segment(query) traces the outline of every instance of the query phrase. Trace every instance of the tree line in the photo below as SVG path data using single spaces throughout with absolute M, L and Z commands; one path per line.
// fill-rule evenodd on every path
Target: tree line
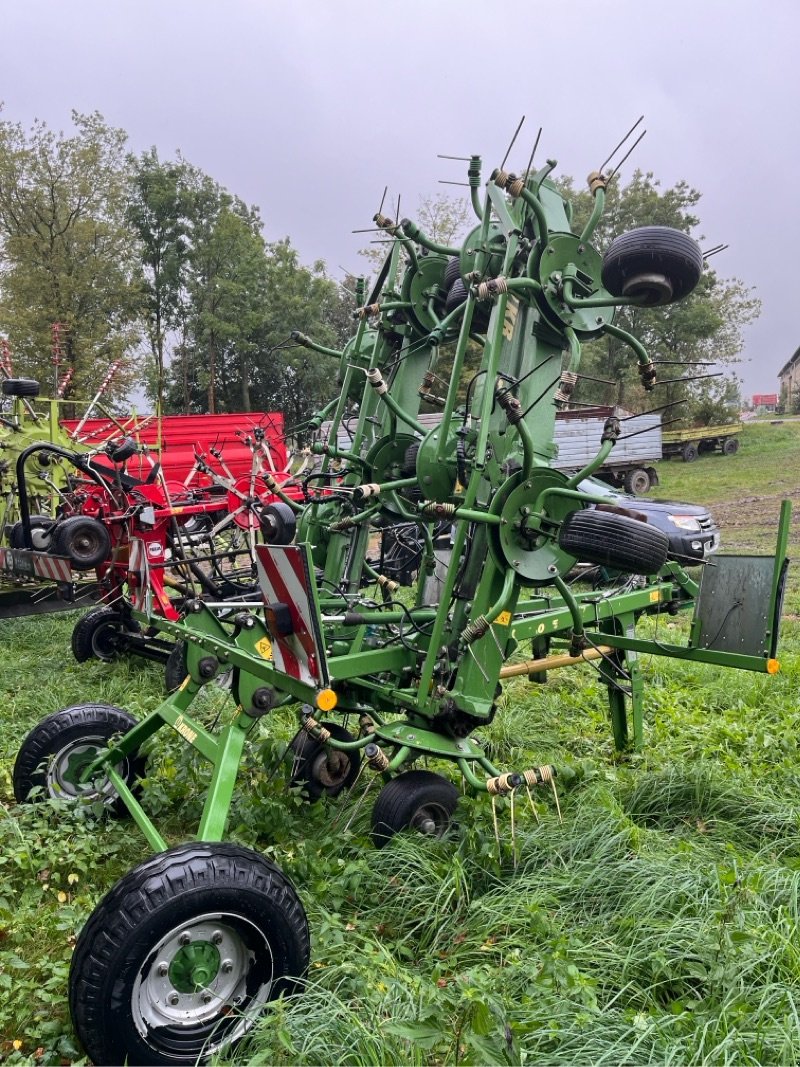
M 55 133 L 40 121 L 27 130 L 17 123 L 0 120 L 0 333 L 9 338 L 17 374 L 39 378 L 46 387 L 71 368 L 68 397 L 90 397 L 112 362 L 121 362 L 110 392 L 121 401 L 135 384 L 144 384 L 151 399 L 162 398 L 164 412 L 280 410 L 289 424 L 299 423 L 332 394 L 330 365 L 288 341 L 295 329 L 339 348 L 353 332 L 353 294 L 328 276 L 323 262 L 303 266 L 289 239 L 266 241 L 260 212 L 179 155 L 162 161 L 154 147 L 138 156 L 128 152 L 126 131 L 108 125 L 100 115 L 73 113 L 71 134 Z M 621 308 L 618 323 L 638 335 L 659 365 L 661 379 L 677 379 L 658 390 L 659 405 L 686 398 L 694 418 L 713 421 L 739 401 L 735 379 L 703 379 L 688 386 L 680 379 L 703 372 L 702 363 L 734 364 L 742 347 L 741 329 L 758 314 L 759 303 L 740 281 L 721 279 L 707 268 L 696 291 L 684 302 L 655 310 Z M 627 185 L 611 183 L 606 212 L 593 242 L 602 250 L 618 234 L 639 225 L 669 225 L 692 233 L 700 223 L 695 210 L 701 194 L 682 181 L 663 192 L 653 175 L 636 171 Z M 627 350 L 613 337 L 588 345 L 576 399 L 584 403 L 619 403 L 638 411 L 655 402 L 642 394 Z M 469 225 L 467 205 L 443 196 L 420 201 L 418 219 L 434 239 L 453 244 Z M 579 229 L 591 210 L 590 196 L 564 177 L 561 187 L 573 200 L 573 228 Z M 60 324 L 60 366 L 52 365 L 52 324 Z

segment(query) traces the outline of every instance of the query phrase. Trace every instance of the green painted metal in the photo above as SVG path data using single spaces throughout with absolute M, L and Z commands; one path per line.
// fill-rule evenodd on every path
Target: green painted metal
M 615 308 L 628 300 L 611 296 L 601 283 L 602 251 L 590 244 L 605 206 L 605 178 L 591 176 L 594 210 L 582 233 L 572 232 L 572 209 L 550 177 L 555 161 L 521 177 L 495 170 L 480 198 L 480 158 L 472 156 L 467 177 L 478 224 L 457 249 L 428 238 L 411 219 L 398 224 L 379 214 L 374 220 L 390 241 L 387 256 L 369 295 L 361 282 L 356 334 L 338 351 L 296 333 L 295 340 L 330 361 L 338 395 L 311 423 L 331 419 L 330 432 L 313 450 L 320 458 L 318 486 L 298 512 L 298 541 L 306 546 L 317 572 L 307 608 L 322 636 L 328 673 L 325 686 L 281 671 L 268 653 L 272 635 L 261 612 L 223 623 L 199 603 L 178 623 L 156 622 L 163 631 L 188 643 L 190 682 L 82 773 L 112 764 L 164 725 L 176 730 L 212 764 L 212 778 L 198 831 L 204 841 L 223 836 L 243 746 L 258 722 L 292 704 L 300 728 L 320 740 L 319 711 L 361 723 L 356 738 L 323 742 L 342 751 L 382 746 L 367 762 L 383 776 L 401 771 L 423 755 L 452 762 L 479 791 L 500 774 L 471 736 L 497 714 L 501 668 L 525 640 L 574 652 L 599 644 L 613 649 L 594 660 L 608 691 L 610 722 L 617 749 L 643 743 L 644 684 L 638 656 L 645 653 L 758 671 L 771 669 L 788 532 L 788 505 L 782 514 L 775 557 L 759 567 L 767 576 L 758 600 L 766 603 L 758 641 L 744 653 L 701 640 L 697 619 L 686 646 L 637 637 L 637 621 L 644 616 L 693 610 L 698 596 L 698 582 L 675 562 L 616 591 L 575 590 L 566 579 L 577 560 L 560 546 L 559 535 L 566 517 L 597 502 L 578 486 L 612 452 L 620 427 L 611 420 L 596 458 L 571 478 L 553 470 L 555 411 L 569 404 L 586 341 L 609 334 L 628 345 L 646 388 L 652 388 L 654 367 L 639 340 L 613 324 Z M 398 605 L 371 552 L 382 530 L 403 520 L 420 531 L 419 580 L 413 604 Z M 213 735 L 187 713 L 199 687 L 229 668 L 238 714 Z M 425 580 L 435 567 L 434 538 L 445 527 L 451 536 L 450 561 L 433 593 Z M 436 393 L 442 422 L 432 430 L 421 421 L 422 403 Z M 157 830 L 131 799 L 134 817 L 157 848 Z M 466 284 L 466 299 L 454 306 L 446 275 Z M 349 433 L 346 449 L 338 441 L 345 422 Z

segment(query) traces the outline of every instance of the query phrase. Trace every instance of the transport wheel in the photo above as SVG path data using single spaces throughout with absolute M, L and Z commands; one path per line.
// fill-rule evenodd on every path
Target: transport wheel
M 698 449 L 697 445 L 691 442 L 687 442 L 682 449 L 681 455 L 684 462 L 692 462 L 698 458 Z
M 184 844 L 152 857 L 125 875 L 99 903 L 78 937 L 69 977 L 69 1002 L 73 1025 L 90 1059 L 97 1064 L 196 1064 L 226 1051 L 250 1029 L 268 1001 L 295 990 L 309 963 L 310 945 L 307 917 L 294 887 L 278 867 L 254 851 L 233 844 Z
M 344 751 L 331 748 L 302 730 L 293 740 L 289 750 L 293 757 L 290 785 L 301 786 L 303 793 L 311 803 L 317 800 L 324 794 L 332 798 L 355 783 L 361 764 L 361 750 Z M 336 741 L 350 742 L 355 739 L 343 726 L 332 722 L 322 722 L 322 726 L 328 730 Z
M 626 491 L 633 495 L 641 495 L 649 491 L 651 483 L 649 473 L 644 468 L 639 468 L 626 472 L 624 479 L 624 486 Z
M 55 520 L 49 516 L 35 515 L 30 518 L 31 537 L 33 550 L 38 551 L 46 551 L 50 548 L 51 532 Z M 19 549 L 26 549 L 23 523 L 19 521 L 11 526 L 9 533 L 9 543 L 12 548 Z
M 38 397 L 40 390 L 40 386 L 38 381 L 31 379 L 21 378 L 15 379 L 12 378 L 2 381 L 2 391 L 5 396 L 27 397 Z
M 659 306 L 677 301 L 690 294 L 700 280 L 703 264 L 702 252 L 696 242 L 684 232 L 667 227 L 649 226 L 635 229 L 621 235 L 613 241 L 604 255 L 602 265 L 602 284 L 613 296 L 639 298 L 647 306 Z
M 459 794 L 453 783 L 439 774 L 425 770 L 412 770 L 400 774 L 385 785 L 379 794 L 372 811 L 372 839 L 376 848 L 383 848 L 397 832 L 408 829 L 434 837 L 442 837 L 450 827 Z
M 111 705 L 86 703 L 72 706 L 54 713 L 43 720 L 28 734 L 18 753 L 13 772 L 14 795 L 19 803 L 31 800 L 52 799 L 88 803 L 100 801 L 117 814 L 126 814 L 127 810 L 110 781 L 104 775 L 85 784 L 79 782 L 81 772 L 112 739 L 130 730 L 137 722 L 127 711 Z M 129 787 L 134 788 L 138 779 L 144 776 L 144 758 L 133 752 L 115 766 Z M 41 790 L 36 797 L 29 796 L 34 789 Z
M 644 522 L 625 516 L 593 509 L 572 512 L 563 522 L 559 535 L 559 547 L 580 561 L 592 563 L 627 573 L 640 574 L 654 574 L 666 563 L 669 541 L 667 534 Z
M 126 637 L 123 616 L 118 612 L 107 606 L 100 606 L 89 611 L 78 621 L 73 630 L 71 638 L 71 646 L 74 657 L 80 663 L 96 658 L 104 662 L 112 662 L 126 647 Z
M 93 569 L 109 557 L 111 546 L 110 534 L 102 522 L 92 517 L 77 515 L 65 519 L 57 524 L 53 530 L 50 547 L 53 554 L 68 557 L 74 570 L 81 571 Z
M 733 455 L 739 450 L 739 439 L 732 437 L 725 439 L 722 446 L 722 450 L 725 455 Z

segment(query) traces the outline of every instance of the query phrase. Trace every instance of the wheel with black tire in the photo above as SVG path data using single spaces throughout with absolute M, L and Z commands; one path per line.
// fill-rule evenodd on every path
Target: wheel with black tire
M 52 517 L 39 515 L 32 515 L 30 519 L 31 539 L 33 551 L 46 551 L 50 548 L 51 534 L 55 521 Z M 9 531 L 9 543 L 12 548 L 19 549 L 26 549 L 24 528 L 22 522 L 18 521 L 12 525 Z
M 452 782 L 440 775 L 426 770 L 410 770 L 399 775 L 386 784 L 379 794 L 372 811 L 372 839 L 376 848 L 383 848 L 397 832 L 409 829 L 422 834 L 439 838 L 446 833 L 452 822 L 452 816 L 458 800 L 458 791 Z
M 266 505 L 261 509 L 260 518 L 261 531 L 266 543 L 277 545 L 290 545 L 294 539 L 296 532 L 297 522 L 295 513 L 289 505 L 282 501 L 276 501 Z
M 722 447 L 723 454 L 728 455 L 733 455 L 739 450 L 739 440 L 734 437 L 729 437 L 724 440 Z
M 670 541 L 666 534 L 645 522 L 625 516 L 592 508 L 573 512 L 564 520 L 559 535 L 559 547 L 580 561 L 591 563 L 626 573 L 647 575 L 658 572 L 666 561 Z
M 647 226 L 632 230 L 617 237 L 610 245 L 603 258 L 601 275 L 603 285 L 614 297 L 630 297 L 639 299 L 644 306 L 658 306 L 678 301 L 691 293 L 699 281 L 703 266 L 702 252 L 696 242 L 683 231 L 661 226 Z
M 681 452 L 682 458 L 684 462 L 692 462 L 696 460 L 698 456 L 698 446 L 692 442 L 687 442 L 683 447 Z
M 301 730 L 291 743 L 289 750 L 293 758 L 290 785 L 301 786 L 303 794 L 311 803 L 317 800 L 324 794 L 332 798 L 352 786 L 358 776 L 361 764 L 360 750 L 343 750 L 333 748 L 308 734 L 305 730 Z M 335 722 L 324 722 L 320 725 L 328 730 L 335 741 L 351 742 L 355 739 L 345 728 Z
M 57 523 L 52 532 L 51 541 L 51 550 L 53 554 L 67 557 L 75 571 L 83 571 L 93 569 L 108 558 L 111 548 L 111 540 L 107 529 L 101 521 L 90 516 L 77 515 L 69 517 Z
M 127 810 L 109 779 L 103 774 L 85 784 L 80 781 L 81 773 L 113 739 L 128 732 L 137 722 L 126 710 L 111 705 L 92 703 L 85 703 L 62 709 L 45 718 L 27 735 L 18 753 L 13 772 L 14 795 L 19 803 L 35 800 L 53 799 L 86 804 L 101 803 L 118 815 L 126 814 Z M 136 751 L 117 763 L 116 770 L 132 790 L 144 773 L 144 759 Z
M 89 1058 L 95 1063 L 192 1065 L 221 1057 L 250 1029 L 269 1001 L 294 991 L 309 966 L 310 942 L 307 918 L 294 886 L 278 867 L 257 852 L 230 843 L 184 844 L 152 857 L 122 877 L 97 906 L 78 937 L 69 975 L 69 1005 L 74 1028 Z
M 649 491 L 651 484 L 650 476 L 647 470 L 643 468 L 638 468 L 626 472 L 624 478 L 624 487 L 627 492 L 635 496 L 644 494 Z
M 460 260 L 457 256 L 449 259 L 445 267 L 442 284 L 443 289 L 448 292 L 455 281 L 461 277 L 460 268 Z
M 74 657 L 79 662 L 86 662 L 94 658 L 106 662 L 112 662 L 127 646 L 127 637 L 124 620 L 122 614 L 107 606 L 101 606 L 89 610 L 76 624 L 71 635 L 71 646 Z
M 16 379 L 10 378 L 2 381 L 2 391 L 4 395 L 25 398 L 39 397 L 40 387 L 39 382 L 33 379 L 21 378 Z
M 118 440 L 109 443 L 106 447 L 106 452 L 113 464 L 121 464 L 133 456 L 138 452 L 138 446 L 136 440 L 128 435 Z
M 168 693 L 175 692 L 182 684 L 189 673 L 187 662 L 187 650 L 185 641 L 177 641 L 171 650 L 165 663 L 165 686 Z

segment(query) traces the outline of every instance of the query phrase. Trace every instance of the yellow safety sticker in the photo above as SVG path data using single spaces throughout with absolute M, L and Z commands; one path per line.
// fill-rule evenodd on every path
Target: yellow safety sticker
M 267 637 L 263 637 L 256 643 L 255 648 L 262 658 L 267 659 L 272 659 L 272 645 L 270 641 Z
M 508 611 L 502 611 L 497 617 L 495 621 L 498 625 L 504 626 L 508 626 L 512 619 L 512 613 Z
M 660 601 L 661 597 L 660 589 L 651 591 L 649 596 L 650 602 L 656 602 Z

